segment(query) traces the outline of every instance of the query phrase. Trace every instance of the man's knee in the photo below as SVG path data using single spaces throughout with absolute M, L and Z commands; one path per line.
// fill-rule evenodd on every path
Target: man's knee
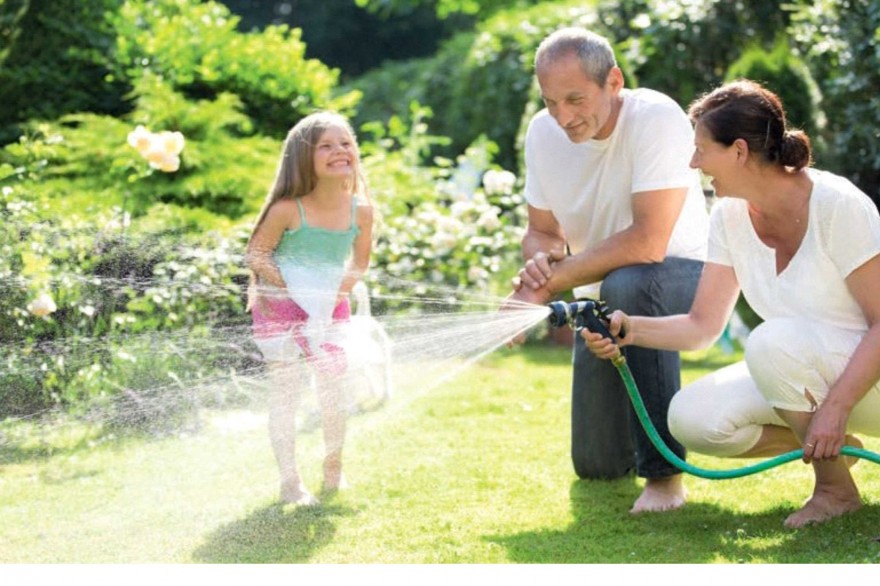
M 633 265 L 619 268 L 609 273 L 602 282 L 600 295 L 603 300 L 607 301 L 612 308 L 630 312 L 636 312 L 646 305 L 652 294 L 651 287 L 655 265 Z

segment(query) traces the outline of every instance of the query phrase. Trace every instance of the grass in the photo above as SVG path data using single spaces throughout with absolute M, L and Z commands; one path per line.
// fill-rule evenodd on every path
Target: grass
M 72 424 L 38 432 L 9 422 L 0 425 L 0 562 L 20 564 L 92 563 L 107 564 L 368 564 L 773 563 L 880 563 L 880 468 L 864 461 L 853 469 L 867 505 L 858 513 L 798 531 L 785 530 L 781 523 L 811 492 L 811 471 L 799 461 L 745 478 L 717 481 L 688 477 L 689 505 L 673 513 L 630 516 L 628 510 L 641 488 L 641 480 L 578 481 L 569 462 L 569 354 L 564 348 L 535 345 L 496 352 L 447 384 L 424 393 L 396 397 L 383 409 L 353 418 L 346 450 L 346 472 L 353 488 L 326 499 L 320 508 L 298 509 L 276 503 L 277 475 L 262 416 L 245 412 L 205 413 L 200 433 L 153 439 L 104 439 Z M 308 485 L 318 486 L 321 444 L 318 432 L 301 434 L 301 466 Z M 715 350 L 685 357 L 685 375 L 688 380 L 733 360 Z M 705 468 L 727 468 L 747 464 L 691 455 L 690 461 Z M 866 449 L 880 450 L 878 440 L 867 438 Z

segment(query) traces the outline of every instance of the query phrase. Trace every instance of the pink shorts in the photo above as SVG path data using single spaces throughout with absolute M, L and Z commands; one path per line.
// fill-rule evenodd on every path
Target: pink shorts
M 257 306 L 253 306 L 252 313 L 254 341 L 267 361 L 291 361 L 302 355 L 322 373 L 340 375 L 347 370 L 347 359 L 341 346 L 328 342 L 321 343 L 319 347 L 323 352 L 316 354 L 302 330 L 310 317 L 299 305 L 289 298 L 282 299 L 264 299 L 269 311 L 265 313 Z M 349 299 L 344 299 L 335 306 L 332 316 L 334 324 L 350 322 L 351 313 Z

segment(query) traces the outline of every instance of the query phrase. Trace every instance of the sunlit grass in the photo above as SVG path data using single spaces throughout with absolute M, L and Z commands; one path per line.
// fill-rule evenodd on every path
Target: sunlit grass
M 203 413 L 200 432 L 159 438 L 106 438 L 89 429 L 70 424 L 47 428 L 8 423 L 0 425 L 0 561 L 7 563 L 486 563 L 813 563 L 880 562 L 880 467 L 864 461 L 853 469 L 867 505 L 862 511 L 820 526 L 792 532 L 781 527 L 784 518 L 810 494 L 810 469 L 798 462 L 745 478 L 717 481 L 688 477 L 689 505 L 678 512 L 632 517 L 627 511 L 641 489 L 642 480 L 577 481 L 569 462 L 569 357 L 567 349 L 537 345 L 496 352 L 448 383 L 416 397 L 397 396 L 383 409 L 353 418 L 346 450 L 346 473 L 353 488 L 326 499 L 318 509 L 295 509 L 277 504 L 277 475 L 262 414 L 242 411 Z M 307 483 L 316 489 L 320 486 L 320 434 L 312 431 L 300 435 L 301 467 Z M 735 359 L 716 350 L 685 355 L 685 380 Z M 729 468 L 747 463 L 691 455 L 690 461 L 704 468 Z M 880 443 L 869 437 L 865 447 L 878 451 Z

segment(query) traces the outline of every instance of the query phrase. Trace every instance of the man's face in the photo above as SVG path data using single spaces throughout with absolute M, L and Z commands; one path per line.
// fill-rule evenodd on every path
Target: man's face
M 576 56 L 572 54 L 542 65 L 536 74 L 540 85 L 542 98 L 549 112 L 566 133 L 572 142 L 581 143 L 591 139 L 604 139 L 611 135 L 616 121 L 616 104 L 623 81 L 619 69 L 613 68 L 603 88 L 584 73 Z

